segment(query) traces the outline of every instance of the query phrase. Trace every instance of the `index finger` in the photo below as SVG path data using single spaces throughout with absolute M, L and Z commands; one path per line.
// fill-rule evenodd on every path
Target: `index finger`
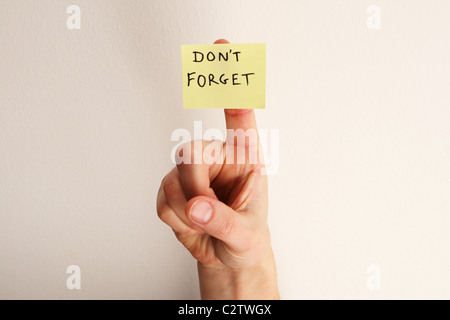
M 234 130 L 241 129 L 245 131 L 249 129 L 257 129 L 255 114 L 253 109 L 224 109 L 225 115 L 226 125 L 227 129 L 232 129 Z M 226 39 L 220 39 L 216 41 L 215 40 L 214 44 L 230 44 Z

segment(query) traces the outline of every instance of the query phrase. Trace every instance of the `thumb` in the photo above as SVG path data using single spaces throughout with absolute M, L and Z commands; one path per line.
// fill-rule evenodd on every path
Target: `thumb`
M 234 210 L 222 202 L 205 196 L 199 196 L 191 199 L 186 206 L 186 217 L 202 229 L 208 234 L 215 238 L 222 240 L 232 251 L 241 252 L 247 250 L 255 238 L 252 231 L 247 225 L 245 217 Z

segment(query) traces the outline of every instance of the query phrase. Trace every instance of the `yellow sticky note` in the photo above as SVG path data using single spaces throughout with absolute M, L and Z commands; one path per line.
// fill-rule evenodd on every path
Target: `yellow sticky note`
M 265 108 L 266 64 L 266 43 L 252 43 L 248 44 L 224 44 L 202 45 L 181 45 L 183 84 L 183 108 L 211 108 L 246 109 Z

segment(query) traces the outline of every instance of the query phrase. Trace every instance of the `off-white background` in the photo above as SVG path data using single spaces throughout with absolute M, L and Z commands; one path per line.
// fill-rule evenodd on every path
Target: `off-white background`
M 125 1 L 0 0 L 0 298 L 199 298 L 196 269 L 193 259 L 177 242 L 170 229 L 156 218 L 155 199 L 161 179 L 170 168 L 171 134 L 175 128 L 193 129 L 193 120 L 202 120 L 204 128 L 225 128 L 222 110 L 182 110 L 180 44 L 210 43 L 222 36 L 233 42 L 267 42 L 267 110 L 256 111 L 260 128 L 280 130 L 280 166 L 278 174 L 270 177 L 270 224 L 278 268 L 281 297 L 288 299 L 319 298 L 450 298 L 450 1 L 375 0 L 319 1 L 203 1 L 195 0 Z M 73 3 L 82 7 L 82 30 L 66 29 L 66 8 Z M 82 290 L 69 291 L 66 287 L 66 267 L 73 264 L 81 266 Z M 381 7 L 382 29 L 376 32 L 366 29 L 367 7 L 373 3 Z M 366 289 L 367 267 L 374 264 L 382 269 L 381 291 Z

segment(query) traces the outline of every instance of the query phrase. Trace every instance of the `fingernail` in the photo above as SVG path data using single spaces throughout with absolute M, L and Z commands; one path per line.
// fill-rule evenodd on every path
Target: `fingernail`
M 199 201 L 195 203 L 191 209 L 191 217 L 195 222 L 203 224 L 203 223 L 207 223 L 210 219 L 212 215 L 213 209 L 211 205 L 208 202 L 204 201 Z

